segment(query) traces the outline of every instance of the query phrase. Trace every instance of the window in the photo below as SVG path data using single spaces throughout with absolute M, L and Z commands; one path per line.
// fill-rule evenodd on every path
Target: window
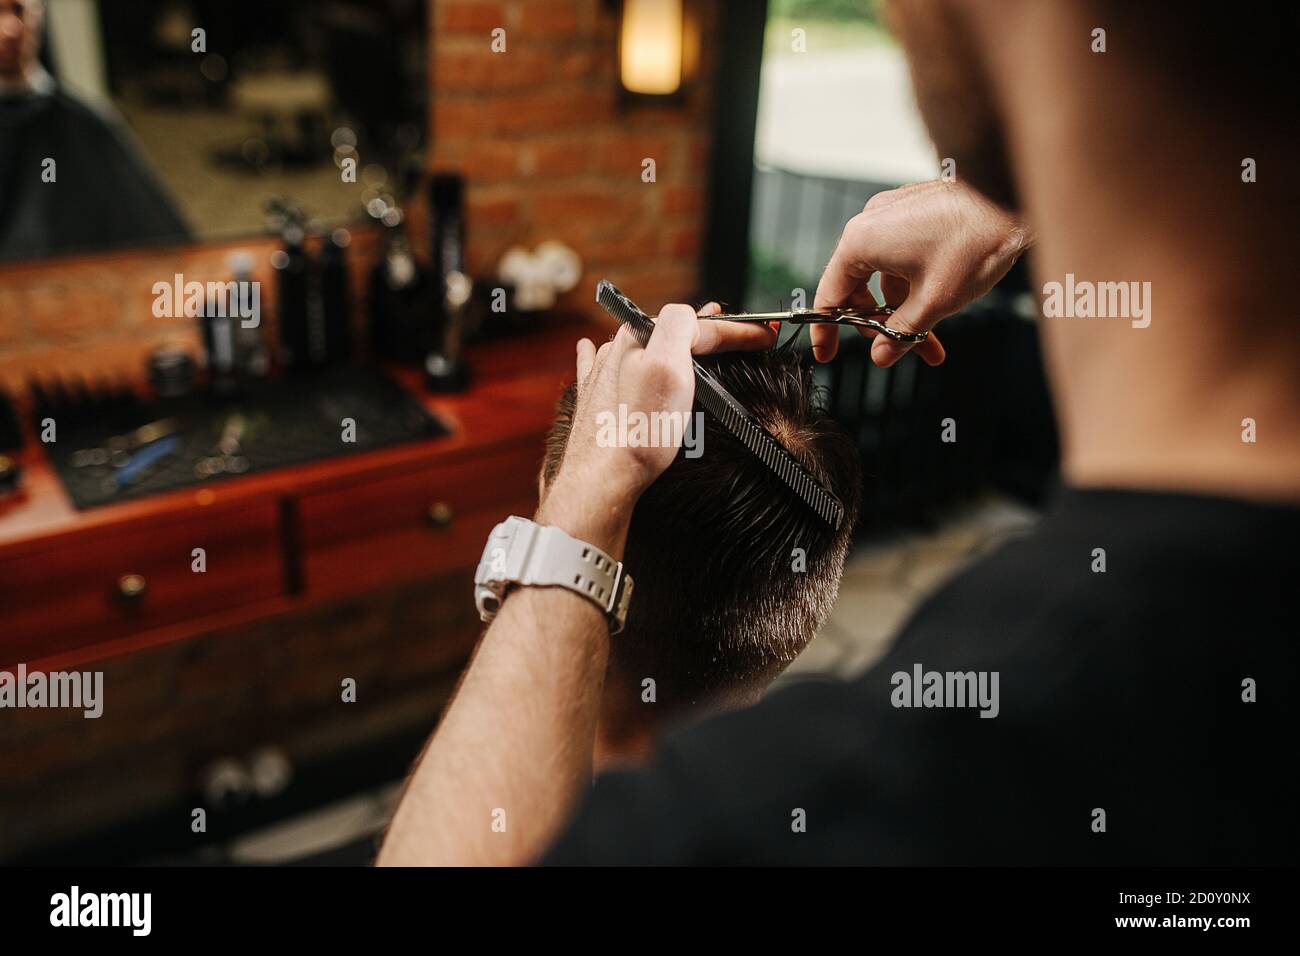
M 874 0 L 771 0 L 766 27 L 759 94 L 750 230 L 747 305 L 758 310 L 790 305 L 796 288 L 805 290 L 809 305 L 815 285 L 845 222 L 860 211 L 871 194 L 900 184 L 936 178 L 939 164 L 915 105 L 905 58 L 884 25 Z

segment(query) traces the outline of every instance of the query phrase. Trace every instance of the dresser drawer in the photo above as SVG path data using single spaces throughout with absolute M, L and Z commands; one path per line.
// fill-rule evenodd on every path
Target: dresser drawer
M 530 516 L 537 506 L 537 476 L 542 453 L 540 440 L 460 462 L 302 497 L 299 501 L 305 586 L 308 592 L 350 592 L 398 580 L 476 565 L 490 529 L 512 512 Z
M 196 618 L 280 594 L 285 586 L 278 505 L 271 499 L 181 518 L 140 521 L 118 528 L 101 528 L 34 553 L 0 559 L 0 665 L 20 662 Z M 196 572 L 193 551 L 202 547 L 206 570 Z

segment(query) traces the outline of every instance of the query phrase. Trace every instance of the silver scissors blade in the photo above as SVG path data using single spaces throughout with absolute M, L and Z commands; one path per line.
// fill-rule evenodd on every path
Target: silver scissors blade
M 923 342 L 928 338 L 929 332 L 907 332 L 889 327 L 877 317 L 889 318 L 895 311 L 886 305 L 870 309 L 801 309 L 779 312 L 725 314 L 701 316 L 701 319 L 757 323 L 777 321 L 799 325 L 822 324 L 839 324 L 868 329 L 884 335 L 893 341 L 912 344 Z

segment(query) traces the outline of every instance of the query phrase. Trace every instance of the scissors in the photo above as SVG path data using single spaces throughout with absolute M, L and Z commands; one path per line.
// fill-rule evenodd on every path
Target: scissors
M 700 320 L 720 320 L 749 323 L 786 322 L 797 325 L 826 324 L 846 325 L 877 332 L 896 342 L 912 344 L 923 342 L 928 338 L 929 331 L 907 332 L 889 327 L 877 317 L 887 318 L 893 315 L 895 310 L 885 305 L 867 309 L 853 308 L 801 309 L 780 312 L 723 314 L 700 316 Z

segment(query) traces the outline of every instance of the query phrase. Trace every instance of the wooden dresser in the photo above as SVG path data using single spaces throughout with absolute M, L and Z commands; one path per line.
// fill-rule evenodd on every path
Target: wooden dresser
M 220 759 L 242 760 L 257 748 L 277 747 L 298 767 L 325 762 L 396 733 L 426 731 L 479 631 L 471 596 L 471 575 L 490 527 L 510 513 L 533 513 L 545 433 L 559 394 L 573 375 L 574 343 L 582 334 L 601 340 L 608 333 L 576 322 L 556 321 L 539 331 L 470 348 L 471 388 L 458 396 L 430 396 L 413 370 L 394 373 L 451 432 L 441 437 L 77 512 L 34 440 L 18 456 L 25 473 L 22 493 L 0 503 L 0 670 L 103 670 L 105 705 L 98 721 L 70 711 L 0 711 L 0 861 L 46 843 L 201 801 L 204 768 Z M 356 703 L 341 702 L 339 684 L 350 677 L 357 685 Z M 206 571 L 192 570 L 194 548 L 205 549 Z

